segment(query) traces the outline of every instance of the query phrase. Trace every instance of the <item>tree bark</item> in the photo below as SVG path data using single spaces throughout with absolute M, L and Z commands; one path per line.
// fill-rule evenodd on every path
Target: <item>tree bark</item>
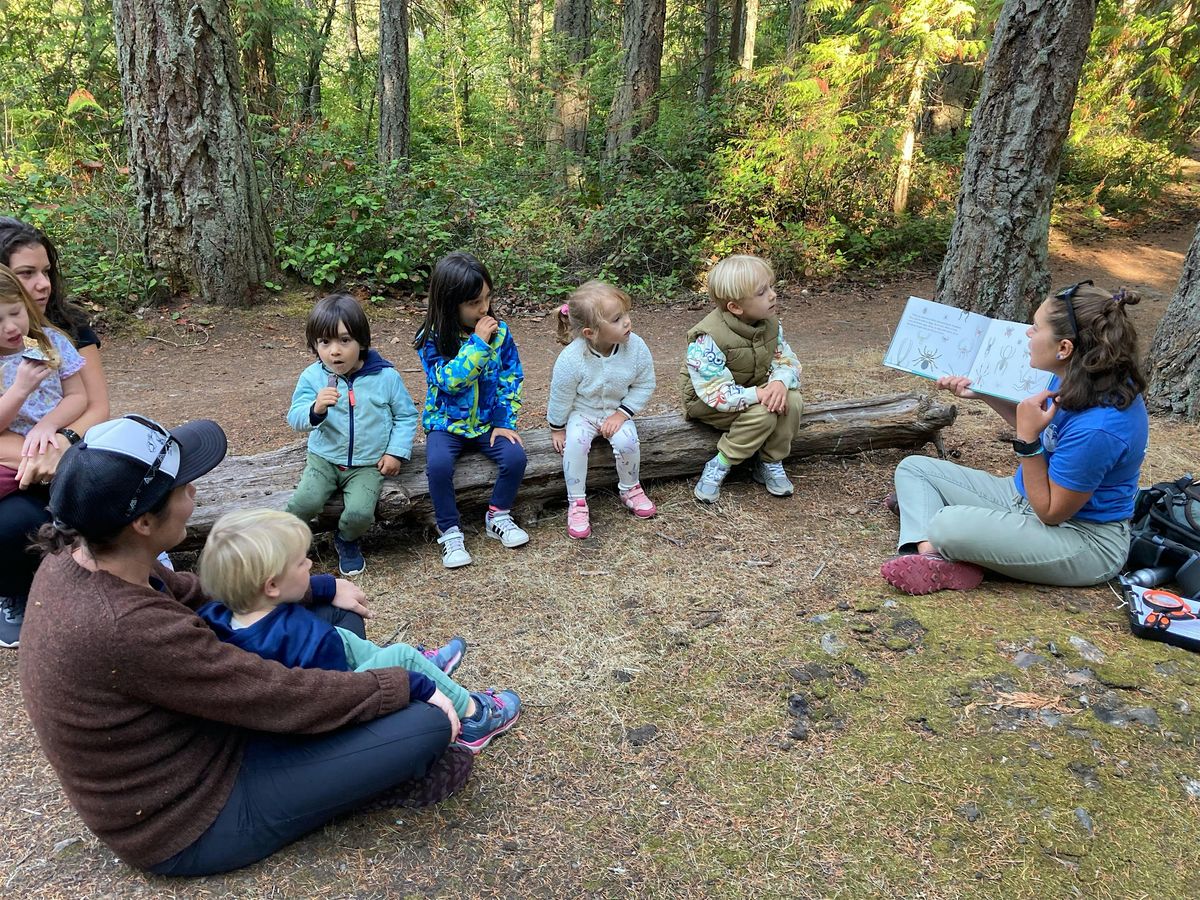
M 589 98 L 586 80 L 586 63 L 591 51 L 591 0 L 560 0 L 555 5 L 549 64 L 553 68 L 554 106 L 547 132 L 547 148 L 555 169 L 567 184 L 578 180 L 582 173 L 579 160 L 585 156 L 589 108 Z
M 1046 295 L 1050 284 L 1046 261 L 1051 204 L 1078 83 L 1096 12 L 1096 0 L 1005 0 L 986 63 L 982 95 L 975 110 L 952 233 L 938 281 L 937 300 L 966 309 L 1014 320 L 1027 320 L 1034 305 Z
M 804 41 L 807 29 L 807 0 L 790 0 L 785 63 L 790 66 L 794 65 Z
M 893 212 L 897 217 L 907 212 L 909 190 L 911 182 L 917 125 L 920 119 L 924 85 L 926 64 L 924 59 L 919 56 L 914 62 L 910 92 L 906 109 L 906 126 L 900 142 L 899 163 L 893 201 Z
M 966 125 L 968 113 L 972 107 L 978 91 L 981 71 L 978 67 L 955 62 L 940 66 L 935 75 L 927 79 L 927 90 L 920 129 L 924 133 L 939 135 L 955 134 Z
M 257 12 L 243 15 L 243 39 L 242 64 L 246 80 L 246 93 L 250 111 L 258 115 L 277 116 L 281 109 L 277 80 L 274 46 L 273 22 L 268 15 Z
M 716 64 L 720 49 L 720 0 L 704 0 L 704 16 L 705 28 L 699 79 L 697 87 L 697 100 L 705 105 L 714 97 L 716 81 Z
M 242 306 L 251 300 L 249 288 L 269 278 L 274 268 L 271 234 L 266 222 L 249 135 L 239 76 L 237 49 L 231 30 L 227 3 L 219 0 L 114 0 L 114 32 L 129 141 L 129 161 L 135 180 L 145 255 L 149 266 L 163 275 L 173 291 L 193 290 L 207 303 Z
M 746 72 L 752 71 L 754 67 L 755 49 L 759 11 L 759 0 L 744 0 L 745 18 L 743 30 L 743 39 L 740 63 L 742 70 Z
M 332 29 L 332 25 L 336 10 L 336 0 L 330 0 L 324 20 L 309 51 L 305 75 L 301 86 L 300 95 L 302 113 L 308 120 L 314 120 L 320 115 L 321 103 L 321 65 L 325 49 Z
M 408 160 L 410 145 L 410 116 L 408 36 L 409 29 L 408 0 L 381 0 L 378 92 L 380 116 L 378 151 L 379 161 L 384 164 L 397 160 Z
M 1200 422 L 1200 341 L 1196 338 L 1200 333 L 1200 227 L 1198 227 L 1188 252 L 1177 291 L 1159 323 L 1147 356 L 1147 372 L 1150 382 L 1146 397 L 1148 407 L 1153 412 L 1181 417 L 1192 423 Z
M 792 447 L 792 458 L 819 455 L 845 456 L 876 449 L 920 447 L 931 442 L 940 445 L 940 430 L 953 422 L 957 409 L 922 395 L 902 394 L 810 404 L 804 411 L 801 430 Z M 231 510 L 262 506 L 284 509 L 305 463 L 304 443 L 258 455 L 229 458 L 211 474 L 199 480 L 196 510 L 189 522 L 189 545 L 198 547 L 217 518 Z M 678 478 L 697 474 L 712 455 L 718 433 L 707 426 L 687 421 L 675 413 L 638 419 L 642 453 L 641 474 L 644 479 Z M 398 477 L 386 479 L 377 509 L 378 520 L 387 523 L 406 519 L 429 523 L 435 521 L 424 468 L 424 445 L 418 445 Z M 536 507 L 565 499 L 561 456 L 553 450 L 548 429 L 522 432 L 529 460 L 517 503 L 524 507 Z M 456 497 L 460 508 L 485 507 L 495 482 L 495 467 L 478 453 L 462 457 L 455 474 Z M 597 484 L 616 481 L 615 465 L 606 443 L 598 441 L 589 459 L 589 476 Z M 333 527 L 341 507 L 332 501 L 320 519 L 323 527 Z
M 745 23 L 745 0 L 733 0 L 731 16 L 728 57 L 731 64 L 740 67 L 742 63 L 742 54 L 744 47 Z
M 613 99 L 606 141 L 606 155 L 610 161 L 627 159 L 630 142 L 657 121 L 658 113 L 656 94 L 660 82 L 666 8 L 666 0 L 625 0 L 622 33 L 622 45 L 624 52 L 622 80 Z

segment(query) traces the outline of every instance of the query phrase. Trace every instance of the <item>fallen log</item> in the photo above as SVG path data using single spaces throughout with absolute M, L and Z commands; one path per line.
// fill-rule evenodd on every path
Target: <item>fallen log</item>
M 819 455 L 850 455 L 872 449 L 921 447 L 930 442 L 940 443 L 940 430 L 955 421 L 956 407 L 912 393 L 808 404 L 803 414 L 801 428 L 792 448 L 791 458 Z M 197 507 L 190 521 L 187 546 L 199 546 L 217 518 L 230 510 L 263 506 L 283 510 L 294 489 L 305 461 L 304 442 L 251 456 L 233 456 L 198 482 Z M 714 452 L 718 432 L 708 426 L 685 420 L 680 414 L 665 414 L 637 419 L 642 450 L 641 475 L 646 481 L 696 475 Z M 419 443 L 399 476 L 386 479 L 377 510 L 377 520 L 385 524 L 406 520 L 430 523 L 434 521 L 425 473 L 425 446 Z M 547 428 L 522 432 L 529 462 L 518 500 L 519 507 L 535 507 L 565 498 L 560 455 L 553 449 Z M 482 508 L 490 497 L 495 475 L 494 465 L 479 454 L 467 454 L 459 461 L 454 478 L 460 509 Z M 598 437 L 589 460 L 589 482 L 595 485 L 615 484 L 615 469 L 608 443 Z M 332 528 L 341 509 L 338 499 L 327 506 L 317 527 Z

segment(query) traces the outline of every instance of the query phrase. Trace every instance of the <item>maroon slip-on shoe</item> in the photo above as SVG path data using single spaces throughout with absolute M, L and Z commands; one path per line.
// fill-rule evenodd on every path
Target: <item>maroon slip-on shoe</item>
M 923 595 L 944 590 L 972 590 L 982 582 L 983 569 L 971 563 L 947 561 L 937 554 L 912 554 L 894 557 L 881 566 L 881 574 L 888 583 L 899 590 L 911 595 Z
M 884 497 L 882 502 L 885 508 L 895 515 L 900 516 L 900 506 L 897 495 L 894 491 L 889 493 Z

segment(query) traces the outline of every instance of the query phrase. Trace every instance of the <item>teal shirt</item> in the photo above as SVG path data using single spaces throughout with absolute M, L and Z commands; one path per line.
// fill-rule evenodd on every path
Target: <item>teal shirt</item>
M 463 341 L 457 354 L 449 360 L 439 354 L 434 340 L 428 339 L 417 349 L 428 381 L 428 388 L 422 416 L 422 424 L 426 431 L 444 431 L 466 437 L 477 437 L 497 428 L 515 429 L 521 402 L 523 375 L 517 348 L 506 323 L 502 322 L 489 344 L 473 333 Z

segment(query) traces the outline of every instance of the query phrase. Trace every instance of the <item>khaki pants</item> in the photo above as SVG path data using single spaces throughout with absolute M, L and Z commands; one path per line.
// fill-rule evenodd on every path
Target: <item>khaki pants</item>
M 767 462 L 781 462 L 790 455 L 792 443 L 798 433 L 804 401 L 799 390 L 788 390 L 788 408 L 784 414 L 770 413 L 762 403 L 755 404 L 740 412 L 719 412 L 698 399 L 690 403 L 685 410 L 686 417 L 712 426 L 726 433 L 718 440 L 717 449 L 734 465 L 749 458 L 757 452 L 761 460 Z
M 1000 477 L 943 460 L 921 456 L 909 456 L 898 465 L 894 480 L 901 513 L 900 551 L 913 551 L 921 540 L 929 540 L 946 559 L 975 563 L 1020 581 L 1065 586 L 1083 586 L 1101 583 L 1116 575 L 1126 560 L 1131 535 L 1128 520 L 1098 523 L 1074 518 L 1056 526 L 1045 525 L 1017 490 L 1012 477 Z

